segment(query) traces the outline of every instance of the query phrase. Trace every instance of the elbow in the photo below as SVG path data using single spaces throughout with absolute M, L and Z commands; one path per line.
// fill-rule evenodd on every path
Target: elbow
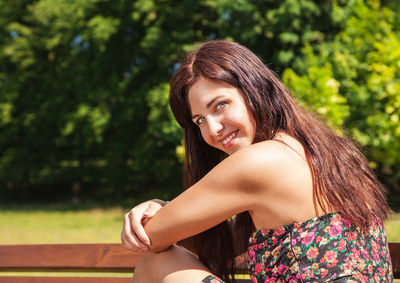
M 150 245 L 148 245 L 148 250 L 152 252 L 160 252 L 166 249 L 175 244 L 177 240 L 176 237 L 176 233 L 172 232 L 171 233 L 172 229 L 168 228 L 156 221 L 157 215 L 153 218 L 149 219 L 148 223 L 145 224 L 144 228 L 147 235 L 150 241 Z
M 149 251 L 159 253 L 157 252 L 161 252 L 165 250 L 171 246 L 172 245 L 165 244 L 161 244 L 153 243 L 153 241 L 149 247 L 148 246 L 149 250 Z
M 150 245 L 148 246 L 148 250 L 152 252 L 160 252 L 168 248 L 174 244 L 173 242 L 167 241 L 166 241 L 168 237 L 161 237 L 156 233 L 154 234 L 150 232 L 148 234 L 150 242 Z

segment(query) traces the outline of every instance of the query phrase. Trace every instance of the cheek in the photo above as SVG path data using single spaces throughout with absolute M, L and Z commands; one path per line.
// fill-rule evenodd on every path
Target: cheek
M 206 129 L 204 128 L 206 127 L 199 129 L 201 136 L 206 143 L 212 146 L 212 140 L 209 135 Z
M 252 136 L 253 139 L 253 141 L 256 134 L 256 123 L 251 112 L 246 109 L 247 121 L 247 129 L 250 135 Z
M 254 119 L 253 118 L 250 112 L 246 109 L 245 109 L 239 114 L 241 115 L 237 115 L 236 120 L 239 123 L 243 124 L 247 129 L 247 130 L 251 130 L 253 129 L 253 125 L 255 125 Z

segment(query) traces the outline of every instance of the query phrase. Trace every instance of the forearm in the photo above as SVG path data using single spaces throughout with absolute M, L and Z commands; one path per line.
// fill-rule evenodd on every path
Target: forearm
M 153 217 L 149 221 L 145 226 L 145 230 L 151 242 L 149 246 L 149 250 L 154 251 L 160 251 L 176 243 L 206 230 L 220 223 L 236 214 L 241 212 L 242 207 L 229 206 L 225 204 L 223 198 L 218 197 L 218 201 L 212 200 L 206 196 L 197 194 L 193 197 L 188 198 L 182 195 L 164 207 Z M 184 244 L 190 250 L 194 250 L 191 245 Z

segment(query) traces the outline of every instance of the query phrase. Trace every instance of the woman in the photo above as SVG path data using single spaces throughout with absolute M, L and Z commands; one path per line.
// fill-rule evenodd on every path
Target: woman
M 152 200 L 139 205 L 126 214 L 121 239 L 126 247 L 144 255 L 136 267 L 133 282 L 224 282 L 231 282 L 235 256 L 247 251 L 250 275 L 254 282 L 283 281 L 322 281 L 331 280 L 360 282 L 371 281 L 392 281 L 391 264 L 385 232 L 382 223 L 389 213 L 383 187 L 379 184 L 361 153 L 350 141 L 330 130 L 311 113 L 298 106 L 278 78 L 248 49 L 238 44 L 225 41 L 213 41 L 204 44 L 188 55 L 171 81 L 170 106 L 178 122 L 184 131 L 185 151 L 185 191 L 167 205 L 161 200 Z M 197 255 L 173 244 L 187 238 L 185 246 Z

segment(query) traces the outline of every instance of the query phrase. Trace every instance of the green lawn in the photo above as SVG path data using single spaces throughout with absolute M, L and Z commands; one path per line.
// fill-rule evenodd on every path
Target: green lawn
M 400 213 L 396 213 L 398 214 L 393 214 L 388 221 L 385 222 L 385 227 L 389 242 L 400 242 Z
M 80 210 L 69 210 L 45 208 L 27 208 L 22 207 L 13 209 L 3 208 L 0 211 L 0 244 L 28 244 L 51 243 L 85 243 L 120 242 L 120 234 L 125 210 L 118 208 L 99 208 Z M 385 223 L 389 241 L 396 242 L 400 242 L 400 212 L 392 216 L 390 220 Z
M 70 210 L 32 209 L 23 209 L 2 209 L 0 212 L 0 244 L 28 244 L 51 243 L 87 243 L 120 242 L 120 232 L 122 227 L 124 211 L 120 208 L 115 208 L 101 209 L 97 208 L 85 210 Z

